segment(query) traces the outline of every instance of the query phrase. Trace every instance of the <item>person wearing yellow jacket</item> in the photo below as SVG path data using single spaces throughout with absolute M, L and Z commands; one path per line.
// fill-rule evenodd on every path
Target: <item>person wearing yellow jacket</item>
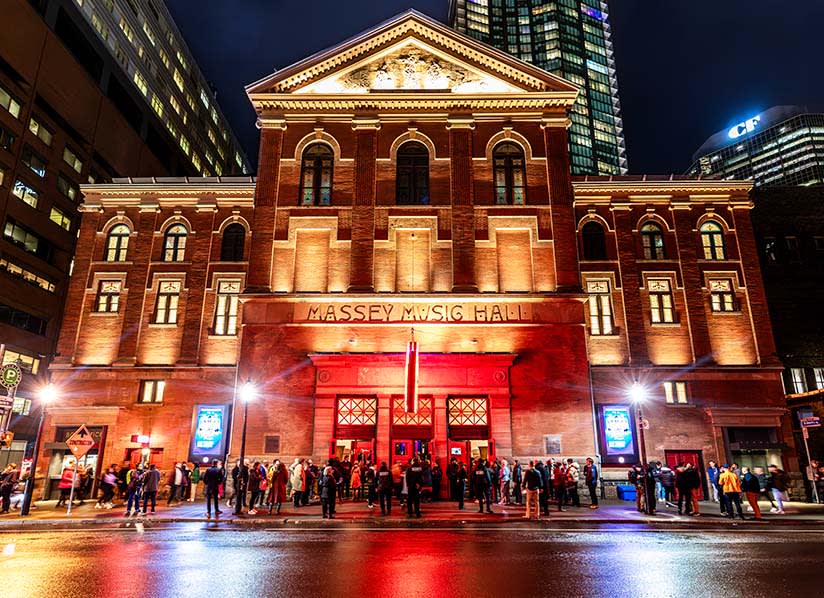
M 745 519 L 742 509 L 740 496 L 741 492 L 741 481 L 737 474 L 730 469 L 728 465 L 723 465 L 718 479 L 718 483 L 724 493 L 726 501 L 728 517 L 734 519 L 733 504 L 736 508 L 741 520 Z

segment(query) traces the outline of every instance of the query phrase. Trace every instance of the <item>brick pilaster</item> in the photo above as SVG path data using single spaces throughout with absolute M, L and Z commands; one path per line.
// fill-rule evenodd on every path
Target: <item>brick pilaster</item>
M 72 364 L 76 345 L 77 337 L 83 316 L 83 305 L 86 289 L 90 278 L 93 274 L 91 270 L 91 263 L 95 258 L 95 252 L 102 250 L 95 242 L 97 233 L 101 224 L 102 210 L 96 209 L 89 209 L 82 212 L 82 216 L 74 260 L 74 270 L 66 291 L 66 299 L 62 324 L 56 350 L 58 354 L 54 360 L 55 364 Z
M 473 164 L 472 157 L 472 129 L 474 125 L 472 119 L 451 118 L 449 122 L 450 172 L 450 188 L 452 211 L 451 229 L 452 245 L 453 292 L 477 292 L 478 288 L 475 279 L 475 242 Z
M 650 311 L 650 306 L 644 304 L 640 289 L 643 285 L 642 277 L 637 263 L 636 244 L 633 232 L 633 221 L 630 207 L 615 207 L 612 212 L 617 241 L 617 247 L 626 318 L 626 331 L 630 355 L 630 364 L 635 365 L 645 365 L 649 363 L 649 358 L 646 334 L 646 320 Z
M 573 204 L 574 194 L 572 185 L 568 149 L 567 118 L 546 118 L 544 124 L 544 137 L 547 160 L 548 189 L 551 207 L 552 232 L 555 261 L 557 291 L 580 292 L 580 281 Z
M 683 279 L 687 315 L 692 341 L 694 358 L 697 364 L 705 365 L 714 363 L 702 290 L 704 283 L 702 279 L 702 274 L 697 262 L 701 256 L 697 242 L 697 236 L 694 230 L 694 218 L 688 206 L 673 206 L 673 217 L 676 231 L 681 272 Z
M 737 206 L 732 211 L 734 220 L 733 224 L 738 241 L 744 279 L 743 283 L 746 286 L 758 355 L 761 365 L 780 365 L 776 354 L 776 350 L 762 277 L 759 265 L 759 258 L 750 215 L 749 206 Z
M 186 281 L 187 295 L 180 352 L 178 360 L 178 364 L 197 364 L 199 357 L 199 351 L 201 340 L 202 324 L 210 321 L 203 312 L 205 292 L 208 285 L 208 267 L 215 224 L 216 208 L 198 208 L 198 212 L 191 218 L 194 235 L 190 235 L 191 241 L 191 265 L 188 271 Z
M 355 150 L 354 197 L 352 215 L 349 292 L 373 292 L 373 273 L 374 249 L 376 178 L 377 134 L 380 124 L 377 119 L 367 118 L 354 119 L 352 125 L 355 132 L 356 146 Z
M 130 245 L 127 257 L 134 265 L 128 271 L 125 285 L 128 290 L 128 294 L 125 307 L 118 355 L 114 365 L 128 366 L 136 364 L 136 359 L 139 335 L 144 313 L 144 300 L 147 288 L 149 268 L 153 253 L 154 234 L 158 226 L 159 209 L 155 206 L 150 205 L 141 208 L 136 226 L 137 232 L 133 247 Z M 153 306 L 145 306 L 146 310 L 151 310 Z
M 255 194 L 255 205 L 252 228 L 252 235 L 250 251 L 250 264 L 254 266 L 249 268 L 246 292 L 270 292 L 273 266 L 273 247 L 275 227 L 275 214 L 278 201 L 279 167 L 281 158 L 285 125 L 282 121 L 260 120 L 261 134 L 258 167 L 258 173 Z

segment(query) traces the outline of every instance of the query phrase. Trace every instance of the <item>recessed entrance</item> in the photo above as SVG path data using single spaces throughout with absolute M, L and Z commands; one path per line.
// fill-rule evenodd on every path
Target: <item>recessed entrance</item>
M 333 454 L 338 460 L 343 461 L 347 456 L 352 463 L 367 463 L 372 462 L 375 449 L 375 443 L 374 439 L 359 440 L 353 439 L 335 439 Z

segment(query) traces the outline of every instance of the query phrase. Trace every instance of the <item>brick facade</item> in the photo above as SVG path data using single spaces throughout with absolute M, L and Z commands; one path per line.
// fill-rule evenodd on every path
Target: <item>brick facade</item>
M 636 380 L 648 386 L 649 457 L 664 460 L 669 451 L 694 452 L 702 460 L 734 458 L 728 429 L 741 426 L 776 431 L 773 449 L 794 469 L 791 439 L 782 436 L 783 398 L 752 242 L 739 242 L 749 211 L 748 184 L 629 179 L 570 180 L 565 125 L 577 91 L 568 83 L 476 43 L 413 12 L 246 88 L 262 126 L 259 179 L 254 181 L 194 180 L 150 184 L 137 181 L 87 187 L 82 237 L 95 246 L 76 263 L 62 343 L 64 356 L 51 370 L 67 399 L 50 417 L 51 426 L 79 424 L 94 416 L 107 430 L 104 461 L 122 461 L 134 434 L 148 434 L 162 469 L 188 457 L 195 405 L 230 405 L 237 425 L 244 409 L 234 398 L 236 386 L 250 380 L 259 391 L 248 421 L 246 455 L 267 460 L 369 451 L 378 461 L 409 457 L 409 447 L 421 447 L 437 460 L 480 454 L 519 458 L 602 455 L 606 477 L 623 478 L 628 460 L 609 459 L 593 414 L 602 405 L 628 405 L 627 388 Z M 417 205 L 396 205 L 401 146 L 418 142 L 428 152 L 428 195 Z M 521 149 L 526 201 L 497 202 L 493 153 L 504 141 Z M 323 143 L 332 154 L 331 199 L 304 206 L 308 178 L 300 179 L 305 150 Z M 397 53 L 396 40 L 406 40 L 395 77 L 440 76 L 433 91 L 406 86 L 394 93 L 356 93 L 349 88 L 379 77 Z M 414 414 L 395 413 L 394 401 L 404 393 L 404 353 L 413 330 L 421 351 L 419 393 L 427 410 Z M 214 335 L 220 279 L 242 280 L 238 335 Z M 587 283 L 607 279 L 613 328 L 606 336 L 593 333 Z M 103 274 L 125 278 L 121 308 L 113 314 L 92 314 L 96 284 Z M 127 220 L 133 233 L 126 263 L 100 261 L 108 225 Z M 676 319 L 668 323 L 652 322 L 648 280 L 669 280 Z M 666 260 L 644 260 L 638 223 L 653 218 L 663 226 Z M 242 223 L 247 237 L 242 261 L 221 262 L 219 248 L 228 221 Z M 724 260 L 703 260 L 700 225 L 709 217 L 723 224 Z M 736 311 L 722 314 L 710 311 L 709 277 L 734 280 Z M 176 324 L 156 324 L 162 282 L 181 281 Z M 606 259 L 585 259 L 581 228 L 592 219 L 603 226 Z M 182 261 L 163 261 L 166 230 L 179 222 L 189 231 Z M 138 399 L 141 380 L 166 380 L 163 404 L 143 405 Z M 663 381 L 687 382 L 687 404 L 667 406 L 661 389 Z M 233 431 L 225 453 L 239 454 L 240 433 Z M 460 91 L 476 77 L 484 86 Z

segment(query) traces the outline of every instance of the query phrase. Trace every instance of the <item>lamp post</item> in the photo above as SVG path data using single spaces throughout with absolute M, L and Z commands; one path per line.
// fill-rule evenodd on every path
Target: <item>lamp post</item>
M 34 446 L 34 450 L 28 480 L 27 478 L 24 494 L 23 502 L 21 506 L 20 516 L 24 517 L 29 515 L 34 490 L 36 469 L 45 419 L 46 411 L 46 406 L 57 398 L 57 389 L 53 384 L 49 383 L 40 390 L 39 395 L 41 406 L 40 418 Z
M 650 490 L 647 478 L 648 472 L 648 467 L 645 437 L 645 421 L 643 417 L 642 405 L 646 397 L 646 388 L 636 380 L 629 389 L 629 395 L 636 410 L 639 435 L 639 444 L 641 456 L 642 476 L 642 485 L 645 501 L 645 512 L 652 515 Z
M 235 515 L 241 515 L 242 510 L 242 506 L 245 501 L 247 485 L 248 485 L 248 469 L 247 472 L 247 479 L 244 483 L 243 477 L 248 413 L 248 404 L 256 398 L 256 389 L 249 379 L 243 385 L 239 391 L 240 398 L 243 404 L 243 420 L 238 478 L 238 482 L 239 488 L 235 488 Z

